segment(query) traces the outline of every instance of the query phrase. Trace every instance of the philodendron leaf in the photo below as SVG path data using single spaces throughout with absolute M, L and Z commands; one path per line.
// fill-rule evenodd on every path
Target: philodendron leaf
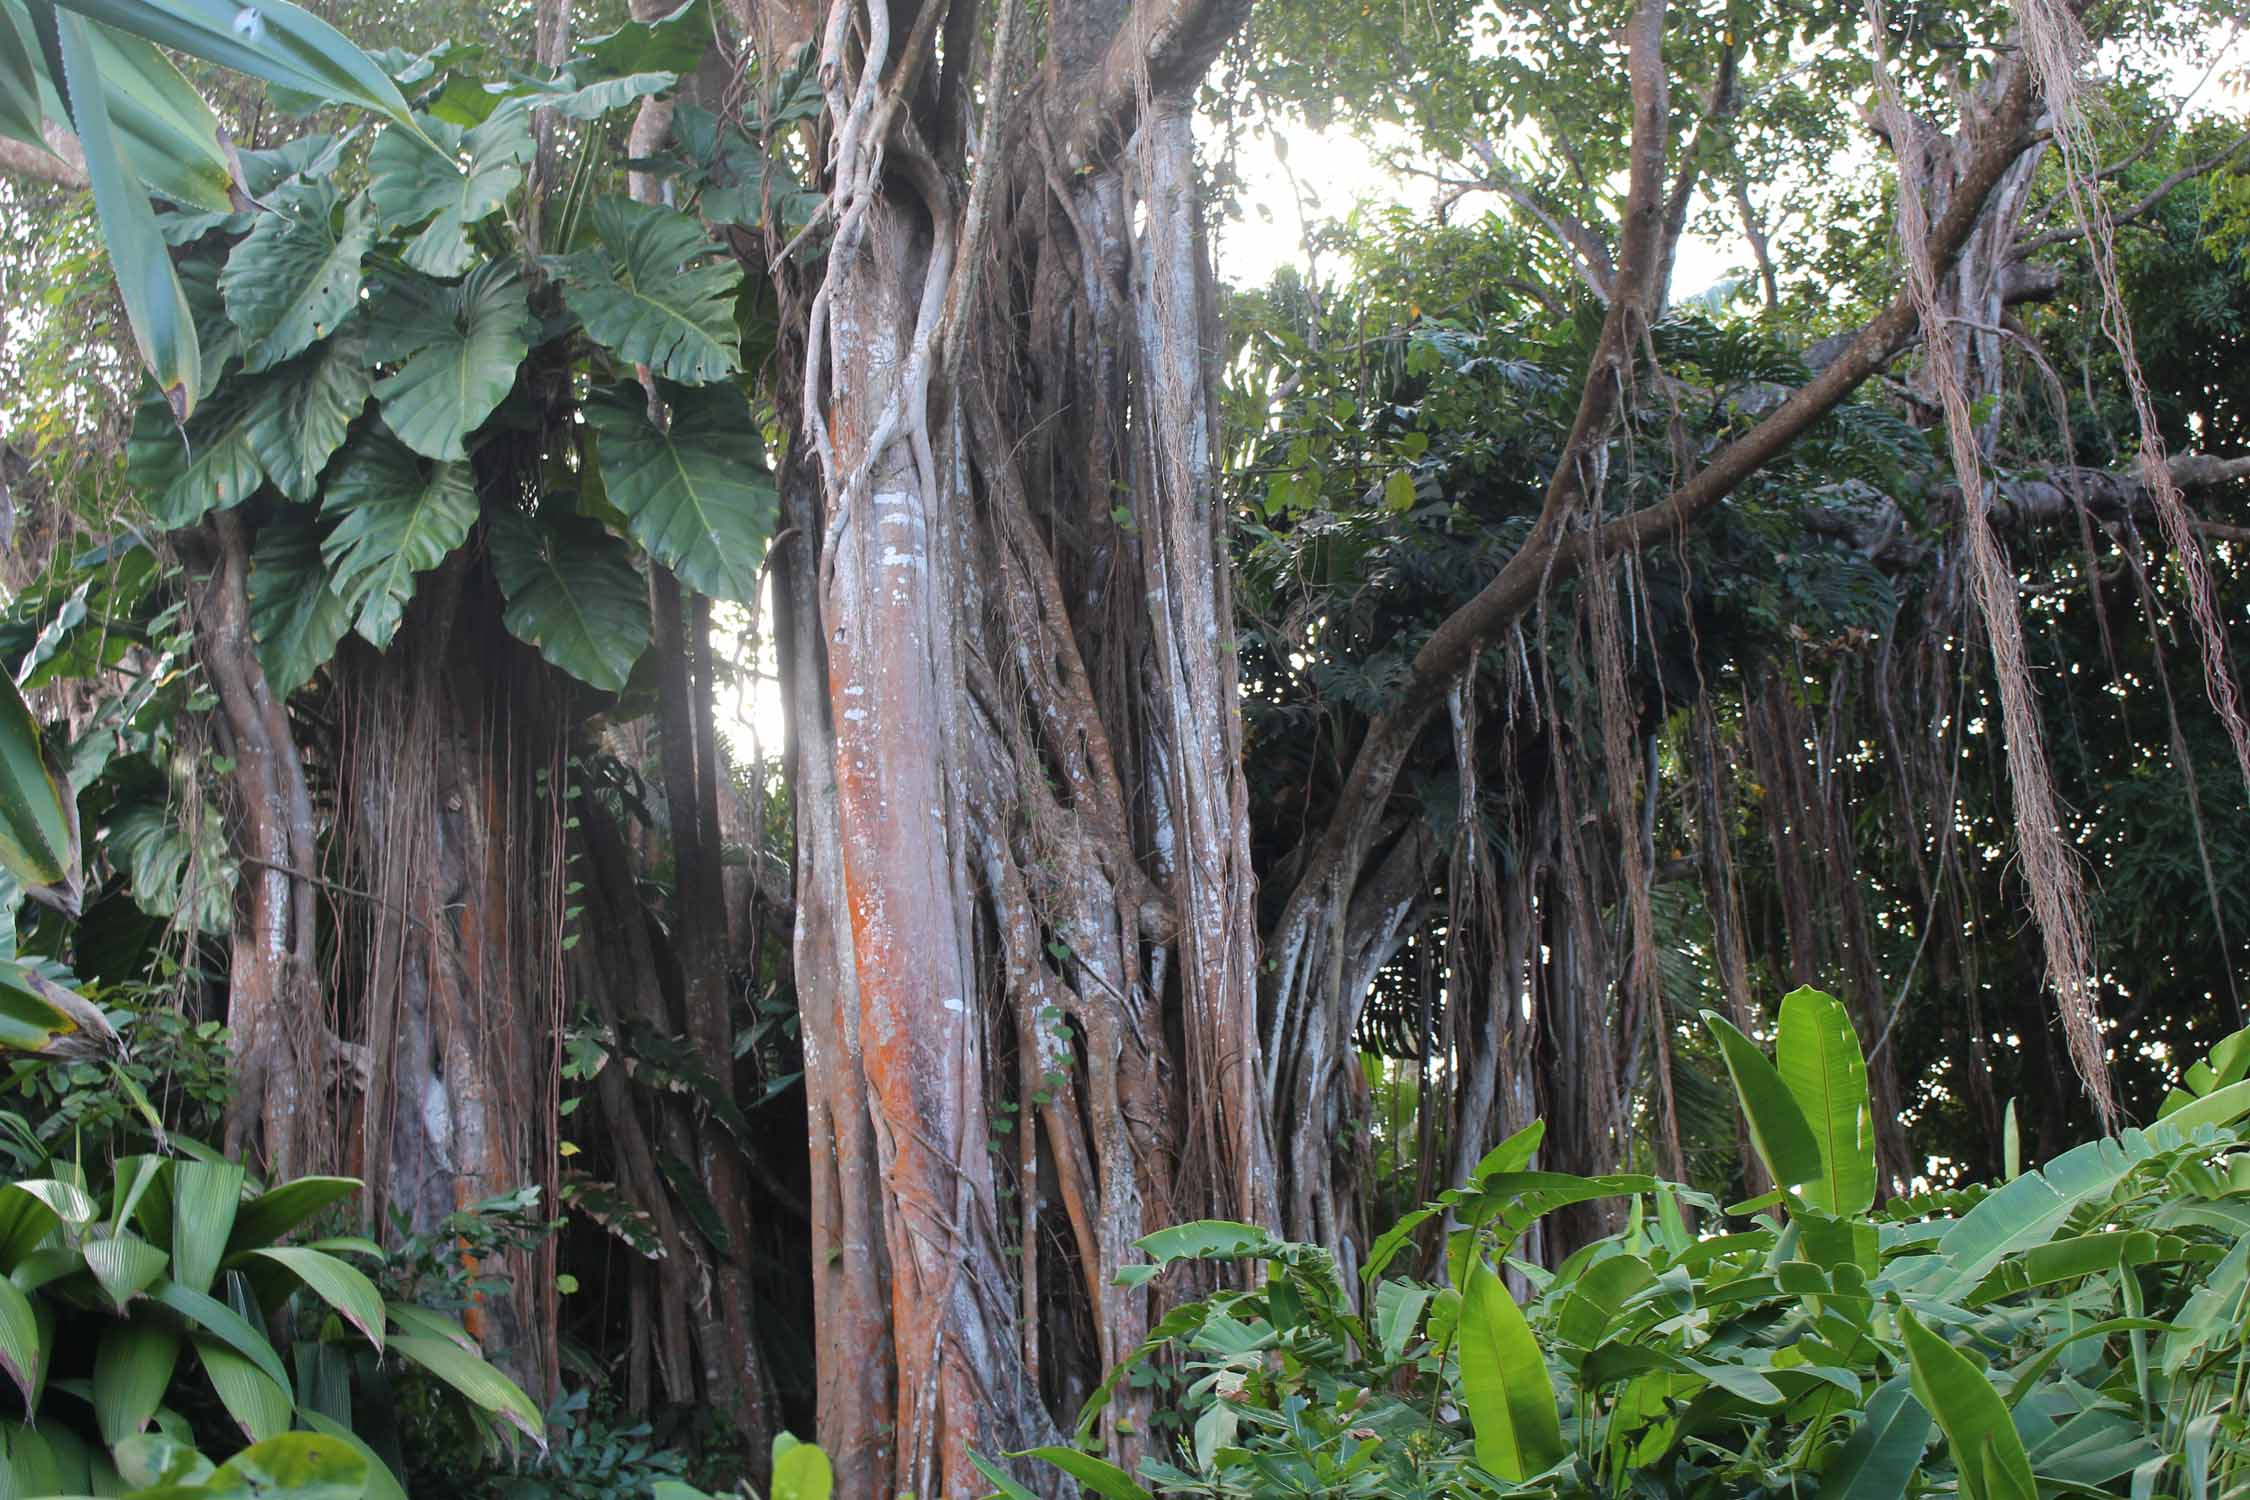
M 1513 1296 L 1479 1257 L 1472 1261 L 1462 1299 L 1458 1332 L 1462 1395 L 1475 1433 L 1478 1463 L 1501 1478 L 1518 1483 L 1546 1471 L 1566 1456 L 1555 1393 L 1540 1348 Z
M 503 622 L 512 634 L 539 649 L 546 660 L 592 686 L 608 692 L 620 691 L 651 636 L 646 583 L 632 565 L 630 550 L 598 525 L 573 518 L 556 525 L 511 512 L 496 516 L 489 533 L 490 557 L 507 604 Z
M 746 604 L 755 598 L 760 565 L 778 503 L 757 425 L 744 395 L 731 384 L 695 388 L 663 387 L 671 412 L 667 428 L 652 424 L 642 390 L 630 384 L 595 393 L 585 411 L 599 438 L 601 474 L 609 501 L 627 517 L 632 537 L 690 587 L 717 598 Z
M 589 219 L 601 248 L 548 261 L 563 277 L 565 300 L 593 338 L 627 364 L 645 364 L 659 377 L 683 384 L 700 385 L 725 378 L 739 368 L 740 337 L 734 317 L 734 299 L 741 280 L 741 266 L 707 235 L 696 220 L 671 209 L 612 196 L 595 201 Z
M 1812 1132 L 1822 1170 L 1803 1187 L 1807 1204 L 1823 1212 L 1845 1217 L 1863 1213 L 1872 1206 L 1876 1192 L 1875 1140 L 1865 1061 L 1848 1011 L 1838 999 L 1806 986 L 1787 994 L 1782 1003 L 1776 1042 L 1776 1068 Z
M 365 407 L 373 385 L 364 325 L 355 318 L 277 372 L 266 396 L 252 415 L 247 435 L 251 449 L 277 488 L 292 500 L 307 501 L 317 494 L 320 474 L 347 437 L 349 426 Z
M 478 258 L 468 238 L 469 228 L 498 211 L 523 180 L 524 167 L 534 154 L 529 115 L 521 101 L 507 101 L 471 130 L 425 117 L 420 122 L 429 142 L 396 128 L 384 131 L 368 153 L 369 195 L 385 229 L 422 228 L 403 253 L 406 264 L 431 276 L 450 278 L 464 274 Z
M 352 623 L 352 606 L 331 587 L 329 571 L 322 558 L 320 533 L 313 525 L 275 521 L 261 528 L 248 581 L 250 620 L 269 688 L 276 697 L 285 698 L 307 682 L 334 656 L 335 648 Z
M 239 378 L 218 386 L 216 395 L 180 429 L 172 424 L 165 404 L 151 396 L 138 411 L 128 450 L 128 479 L 135 490 L 147 497 L 154 520 L 166 530 L 192 525 L 210 510 L 232 508 L 256 492 L 266 477 L 250 438 L 251 428 L 261 409 L 265 390 L 264 380 Z
M 473 478 L 466 463 L 427 464 L 379 426 L 364 432 L 347 450 L 325 491 L 321 514 L 339 521 L 320 547 L 334 590 L 353 611 L 356 632 L 379 648 L 387 647 L 402 617 L 417 574 L 438 565 L 465 540 L 479 513 Z
M 330 183 L 297 184 L 277 190 L 249 234 L 233 248 L 218 283 L 229 313 L 246 338 L 245 369 L 255 373 L 288 361 L 335 331 L 358 305 L 362 264 L 376 232 L 364 200 L 355 196 L 345 203 L 338 219 L 339 194 Z
M 374 387 L 386 422 L 401 441 L 424 457 L 454 462 L 467 459 L 466 437 L 506 398 L 527 353 L 533 327 L 522 279 L 513 265 L 489 261 L 456 287 L 418 279 L 390 285 L 370 309 L 370 358 L 398 369 Z

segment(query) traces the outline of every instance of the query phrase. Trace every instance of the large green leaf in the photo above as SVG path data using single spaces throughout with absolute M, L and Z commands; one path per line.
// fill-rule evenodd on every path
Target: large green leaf
M 37 1317 L 27 1296 L 6 1278 L 0 1276 L 0 1368 L 16 1386 L 28 1410 L 36 1408 L 35 1393 L 47 1356 Z
M 354 1451 L 367 1463 L 369 1470 L 364 1489 L 357 1500 L 409 1500 L 406 1491 L 389 1467 L 364 1440 L 342 1423 L 320 1411 L 305 1407 L 300 1409 L 299 1416 L 314 1431 L 343 1443 Z
M 754 599 L 762 556 L 778 503 L 757 427 L 745 396 L 731 384 L 696 388 L 664 387 L 671 410 L 670 425 L 662 430 L 650 422 L 641 388 L 629 384 L 596 393 L 586 406 L 587 418 L 599 436 L 601 474 L 609 501 L 627 516 L 632 537 L 692 588 L 714 597 L 748 604 Z
M 1775 1060 L 1778 1073 L 1811 1129 L 1822 1170 L 1803 1186 L 1805 1199 L 1816 1210 L 1844 1217 L 1863 1213 L 1872 1206 L 1876 1191 L 1875 1141 L 1865 1062 L 1848 1010 L 1833 996 L 1802 986 L 1784 997 L 1779 1020 Z
M 168 1280 L 159 1282 L 148 1292 L 151 1299 L 179 1314 L 202 1332 L 214 1335 L 282 1387 L 288 1387 L 288 1375 L 265 1335 L 227 1304 Z
M 343 203 L 339 222 L 339 195 L 333 184 L 318 182 L 285 186 L 273 194 L 248 235 L 234 247 L 217 282 L 229 313 L 246 338 L 245 369 L 255 373 L 289 361 L 338 329 L 358 305 L 363 261 L 374 240 L 375 228 L 364 201 L 356 196 Z
M 182 207 L 223 213 L 233 208 L 231 172 L 219 125 L 208 104 L 161 50 L 145 40 L 98 25 L 90 28 L 90 40 L 108 103 L 108 112 L 127 160 L 147 190 Z
M 1907 1348 L 1913 1394 L 1944 1430 L 1966 1500 L 2033 1500 L 2037 1490 L 2023 1445 L 2004 1400 L 1979 1368 L 1940 1335 L 1923 1327 L 1909 1310 L 1901 1309 L 1898 1317 Z
M 398 129 L 385 130 L 370 150 L 368 194 L 385 229 L 423 228 L 403 251 L 406 264 L 433 277 L 450 278 L 462 275 L 478 259 L 469 239 L 469 228 L 498 211 L 519 186 L 534 149 L 529 116 L 521 101 L 508 101 L 472 130 L 426 118 L 421 123 L 428 140 Z
M 480 1357 L 445 1340 L 399 1335 L 392 1337 L 389 1349 L 430 1373 L 484 1410 L 491 1412 L 536 1441 L 543 1440 L 543 1421 L 539 1409 L 510 1379 Z
M 555 525 L 507 511 L 494 518 L 489 535 L 490 556 L 507 604 L 503 622 L 513 635 L 539 648 L 544 659 L 590 685 L 609 692 L 621 691 L 651 635 L 647 590 L 626 546 L 595 523 L 574 519 Z
M 1015 1458 L 1029 1457 L 1041 1459 L 1061 1469 L 1089 1490 L 1107 1500 L 1154 1500 L 1149 1492 L 1116 1466 L 1077 1449 L 1058 1446 L 1047 1446 L 1009 1454 Z
M 426 457 L 455 462 L 468 457 L 465 439 L 507 397 L 527 352 L 533 327 L 520 275 L 512 265 L 492 261 L 477 268 L 459 287 L 413 279 L 394 284 L 371 306 L 370 356 L 380 364 L 400 366 L 374 388 L 388 425 L 407 446 Z
M 803 1442 L 787 1432 L 775 1438 L 769 1500 L 830 1500 L 834 1482 L 833 1468 L 825 1453 L 817 1445 Z
M 174 1165 L 171 1184 L 173 1208 L 172 1281 L 194 1292 L 208 1292 L 226 1251 L 240 1202 L 246 1172 L 236 1163 L 181 1160 Z
M 111 1325 L 103 1331 L 94 1354 L 93 1377 L 94 1407 L 104 1444 L 112 1446 L 142 1431 L 154 1415 L 171 1380 L 180 1347 L 177 1334 L 149 1319 L 135 1319 Z
M 549 261 L 563 276 L 565 301 L 584 323 L 588 335 L 627 364 L 644 364 L 663 379 L 697 386 L 722 379 L 738 370 L 740 337 L 734 318 L 734 298 L 741 281 L 741 267 L 706 235 L 698 221 L 668 208 L 606 196 L 593 203 L 589 222 L 602 248 Z
M 169 1260 L 163 1251 L 128 1231 L 109 1236 L 90 1240 L 81 1248 L 86 1264 L 116 1312 L 123 1316 L 129 1303 L 164 1273 Z
M 251 428 L 262 410 L 267 380 L 236 378 L 216 387 L 216 395 L 180 429 L 171 424 L 167 407 L 153 398 L 144 403 L 137 416 L 128 452 L 128 476 L 133 488 L 145 497 L 157 524 L 168 529 L 192 525 L 210 510 L 231 508 L 255 493 L 266 477 L 251 439 Z
M 122 135 L 112 121 L 90 23 L 81 15 L 57 12 L 50 0 L 31 0 L 30 11 L 59 83 L 65 84 L 65 103 L 80 142 L 102 232 L 127 317 L 144 361 L 176 420 L 185 421 L 200 399 L 201 357 L 193 316 L 157 224 L 149 198 L 128 158 Z
M 333 1176 L 307 1176 L 278 1185 L 242 1205 L 236 1217 L 229 1243 L 230 1254 L 273 1244 L 326 1209 L 355 1195 L 364 1185 L 357 1179 Z
M 1958 1296 L 1981 1281 L 2004 1257 L 2030 1249 L 2051 1239 L 2077 1205 L 2111 1190 L 2131 1169 L 2136 1156 L 2115 1138 L 2082 1144 L 2049 1162 L 2041 1170 L 2025 1172 L 1986 1197 L 1945 1231 L 1936 1245 L 1943 1273 L 1920 1287 L 1928 1295 L 1943 1298 Z
M 714 39 L 708 0 L 689 0 L 668 14 L 648 21 L 628 21 L 615 30 L 586 40 L 578 50 L 596 64 L 596 72 L 608 76 L 655 70 L 683 73 L 694 67 Z
M 336 593 L 349 603 L 357 632 L 379 648 L 387 647 L 413 591 L 415 575 L 438 565 L 465 540 L 479 513 L 473 477 L 466 463 L 426 464 L 382 428 L 371 428 L 351 443 L 326 489 L 321 513 L 339 521 L 320 548 Z
M 32 56 L 37 41 L 33 40 L 29 20 L 11 0 L 0 0 L 0 133 L 46 151 L 43 124 L 48 112 L 42 101 L 40 71 Z
M 260 464 L 279 489 L 292 500 L 308 501 L 317 494 L 320 475 L 347 437 L 349 426 L 365 407 L 373 385 L 364 325 L 353 319 L 277 372 L 269 394 L 253 414 L 247 437 Z
M 64 887 L 77 879 L 79 851 L 75 802 L 66 779 L 56 775 L 40 729 L 11 675 L 0 671 L 6 687 L 0 690 L 0 865 L 25 885 Z
M 254 1257 L 285 1268 L 367 1337 L 379 1353 L 384 1343 L 385 1308 L 380 1294 L 366 1275 L 337 1257 L 315 1249 L 300 1246 L 268 1247 L 249 1252 Z
M 1474 1428 L 1478 1463 L 1498 1477 L 1518 1483 L 1544 1472 L 1568 1454 L 1560 1433 L 1559 1410 L 1544 1358 L 1519 1306 L 1481 1257 L 1471 1260 L 1457 1330 L 1462 1397 Z
M 65 7 L 173 50 L 193 55 L 328 103 L 358 105 L 402 121 L 411 121 L 406 102 L 388 75 L 333 27 L 284 0 L 260 0 L 252 7 L 235 0 L 61 0 Z
M 1930 1415 L 1912 1395 L 1908 1379 L 1897 1377 L 1885 1383 L 1868 1402 L 1858 1426 L 1824 1471 L 1818 1500 L 1902 1500 L 1920 1467 L 1930 1427 Z
M 289 1432 L 259 1442 L 220 1465 L 211 1483 L 212 1490 L 223 1496 L 275 1496 L 295 1500 L 362 1500 L 369 1490 L 369 1462 L 352 1444 L 335 1437 L 305 1432 Z
M 352 623 L 352 607 L 333 589 L 321 552 L 319 531 L 311 525 L 276 522 L 261 527 L 248 583 L 251 624 L 270 691 L 283 699 L 305 684 L 334 656 L 335 648 Z
M 1807 1119 L 1773 1063 L 1758 1046 L 1718 1013 L 1706 1009 L 1702 1015 L 1706 1025 L 1720 1044 L 1754 1146 L 1772 1178 L 1779 1186 L 1792 1187 L 1817 1180 L 1824 1170 L 1820 1150 Z
M 288 1431 L 294 1413 L 294 1403 L 288 1391 L 224 1343 L 207 1335 L 192 1340 L 202 1367 L 225 1408 L 248 1440 L 257 1443 Z

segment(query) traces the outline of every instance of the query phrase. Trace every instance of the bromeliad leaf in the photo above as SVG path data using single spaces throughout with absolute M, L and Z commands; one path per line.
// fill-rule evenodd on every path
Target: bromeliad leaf
M 528 112 L 520 99 L 503 102 L 484 122 L 468 129 L 423 117 L 422 127 L 443 152 L 401 129 L 385 130 L 370 150 L 368 194 L 385 229 L 425 228 L 407 245 L 403 258 L 410 267 L 436 277 L 456 277 L 467 271 L 477 258 L 468 238 L 469 228 L 499 210 L 523 180 L 524 167 L 534 152 Z
M 507 605 L 503 624 L 518 638 L 539 648 L 545 659 L 592 686 L 610 692 L 620 691 L 651 636 L 646 586 L 632 564 L 629 549 L 599 526 L 576 518 L 557 526 L 511 512 L 496 516 L 489 533 L 490 556 Z
M 374 387 L 386 422 L 405 445 L 428 458 L 457 462 L 467 458 L 466 438 L 506 398 L 528 349 L 533 326 L 521 277 L 513 266 L 493 261 L 481 266 L 457 287 L 419 280 L 395 284 L 371 309 L 369 355 L 379 364 L 398 364 L 399 369 Z
M 593 203 L 589 220 L 602 249 L 549 260 L 563 278 L 566 301 L 591 336 L 627 364 L 645 364 L 663 379 L 696 386 L 721 379 L 739 369 L 739 337 L 732 308 L 742 269 L 689 216 L 655 205 L 608 196 Z
M 321 557 L 331 571 L 331 585 L 352 612 L 356 631 L 379 649 L 387 646 L 413 593 L 415 575 L 436 566 L 465 540 L 479 513 L 473 477 L 465 463 L 426 464 L 382 427 L 369 429 L 348 448 L 325 492 L 321 513 L 340 522 L 321 545 Z
M 374 239 L 375 227 L 363 199 L 355 196 L 344 205 L 338 222 L 339 195 L 331 183 L 296 184 L 277 190 L 247 236 L 235 246 L 217 282 L 231 317 L 246 337 L 245 369 L 256 373 L 287 361 L 335 331 L 358 305 L 362 263 Z
M 668 389 L 672 421 L 662 430 L 649 421 L 643 392 L 635 385 L 595 393 L 585 411 L 599 438 L 601 473 L 610 502 L 627 516 L 632 537 L 692 588 L 714 597 L 745 603 L 755 598 L 760 561 L 776 510 L 776 492 L 767 473 L 763 448 L 746 398 L 732 385 Z
M 159 48 L 140 38 L 98 26 L 88 29 L 111 119 L 128 161 L 150 192 L 181 206 L 217 212 L 230 210 L 232 178 L 218 123 L 208 104 Z
M 292 500 L 307 501 L 316 496 L 320 474 L 346 439 L 349 426 L 365 407 L 373 386 L 364 324 L 350 319 L 344 327 L 278 371 L 269 392 L 252 417 L 247 437 L 253 452 L 276 486 Z
M 261 528 L 248 581 L 251 626 L 271 692 L 283 699 L 305 684 L 327 663 L 352 621 L 352 607 L 334 590 L 322 559 L 319 533 L 313 526 L 271 523 Z

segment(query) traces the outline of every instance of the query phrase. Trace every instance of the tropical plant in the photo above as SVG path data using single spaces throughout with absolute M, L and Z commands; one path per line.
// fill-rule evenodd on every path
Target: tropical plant
M 2236 1398 L 2250 1365 L 2240 1307 L 2250 1288 L 2250 1029 L 2232 1035 L 2186 1072 L 2155 1124 L 2082 1146 L 1990 1187 L 1927 1193 L 1878 1208 L 1866 1068 L 1843 1005 L 1806 988 L 1783 1000 L 1773 1056 L 1712 1015 L 1756 1151 L 1778 1187 L 1730 1209 L 1646 1176 L 1589 1178 L 1537 1171 L 1538 1126 L 1497 1147 L 1464 1186 L 1409 1215 L 1371 1247 L 1355 1289 L 1326 1252 L 1223 1221 L 1184 1225 L 1141 1240 L 1149 1259 L 1119 1274 L 1138 1285 L 1182 1261 L 1253 1263 L 1258 1283 L 1177 1307 L 1086 1405 L 1081 1439 L 1134 1368 L 1159 1357 L 1184 1366 L 1189 1432 L 1169 1457 L 1144 1459 L 1137 1478 L 1076 1449 L 1037 1450 L 1104 1496 L 1750 1495 L 1791 1493 L 1816 1481 L 1823 1496 L 1892 1500 L 1910 1493 L 2032 1497 L 2111 1492 L 2190 1497 L 2232 1493 L 2244 1480 L 2246 1418 Z M 1629 1201 L 1628 1226 L 1575 1252 L 1551 1273 L 1512 1256 L 1530 1225 L 1561 1206 L 1599 1196 Z M 1424 1227 L 1438 1227 L 1439 1280 L 1385 1274 L 1417 1252 Z M 1028 1493 L 989 1467 L 1004 1496 Z

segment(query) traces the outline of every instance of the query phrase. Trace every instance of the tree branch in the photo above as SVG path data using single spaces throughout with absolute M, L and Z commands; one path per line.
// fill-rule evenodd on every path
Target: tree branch
M 46 138 L 46 149 L 9 137 L 0 137 L 0 172 L 72 191 L 85 189 L 88 185 L 83 153 L 75 137 L 50 122 L 45 122 L 43 132 Z

